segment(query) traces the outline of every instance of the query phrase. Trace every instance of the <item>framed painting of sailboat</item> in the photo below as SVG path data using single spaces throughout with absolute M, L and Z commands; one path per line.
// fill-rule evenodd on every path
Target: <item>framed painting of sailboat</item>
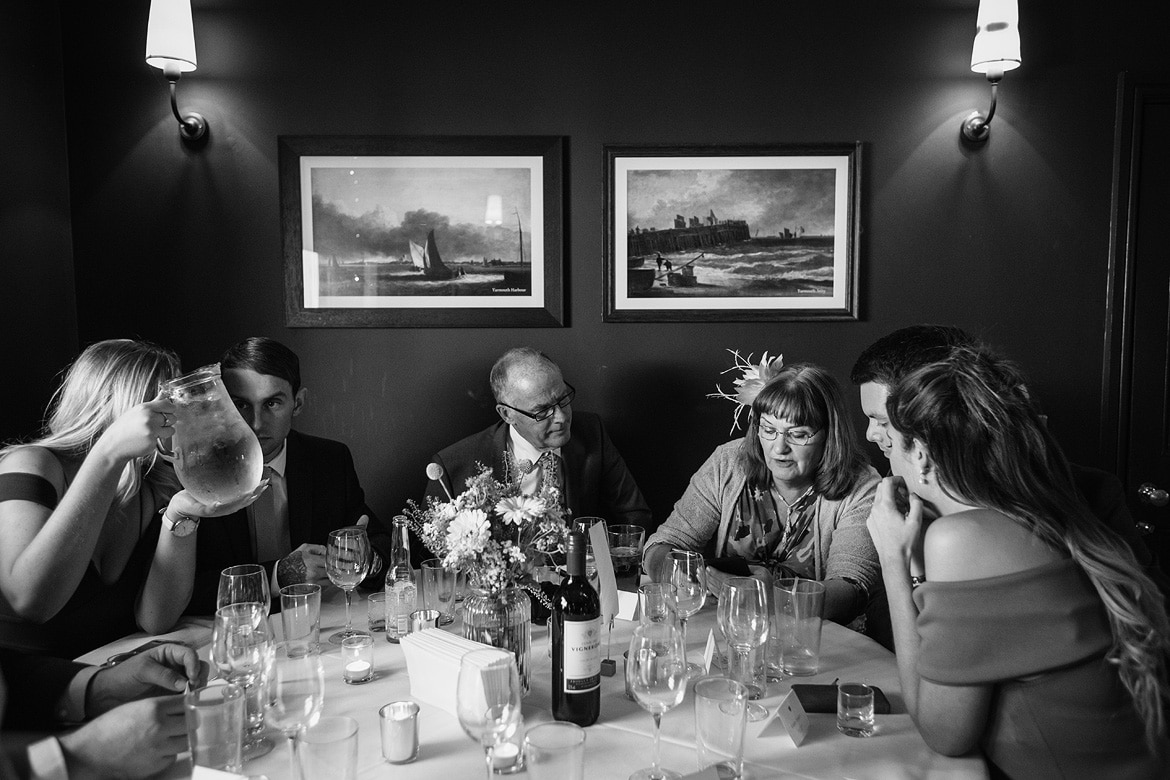
M 606 146 L 606 322 L 856 320 L 858 315 L 858 267 L 860 142 L 843 144 L 711 146 Z
M 460 136 L 281 136 L 278 140 L 287 325 L 297 327 L 563 327 L 563 175 L 565 143 L 559 136 L 464 137 Z

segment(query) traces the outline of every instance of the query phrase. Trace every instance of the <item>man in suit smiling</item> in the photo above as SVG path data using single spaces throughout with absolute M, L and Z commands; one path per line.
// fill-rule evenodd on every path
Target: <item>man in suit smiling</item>
M 221 359 L 222 378 L 235 404 L 260 441 L 270 487 L 255 504 L 231 516 L 202 521 L 197 541 L 195 590 L 186 612 L 193 614 L 213 613 L 219 573 L 228 566 L 246 563 L 262 563 L 272 576 L 273 596 L 282 586 L 302 582 L 326 583 L 325 546 L 330 531 L 349 525 L 367 525 L 374 554 L 370 573 L 363 585 L 372 587 L 382 582 L 391 539 L 368 508 L 348 447 L 340 442 L 301 433 L 292 429 L 293 420 L 304 408 L 308 390 L 301 386 L 299 359 L 287 346 L 267 337 L 251 337 L 230 348 Z

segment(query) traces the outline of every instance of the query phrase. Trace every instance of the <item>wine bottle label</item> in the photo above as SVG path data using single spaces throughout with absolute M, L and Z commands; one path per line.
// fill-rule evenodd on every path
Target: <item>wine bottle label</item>
M 600 688 L 601 642 L 601 617 L 590 620 L 580 621 L 564 620 L 563 627 L 564 670 L 563 674 L 565 693 L 580 693 Z

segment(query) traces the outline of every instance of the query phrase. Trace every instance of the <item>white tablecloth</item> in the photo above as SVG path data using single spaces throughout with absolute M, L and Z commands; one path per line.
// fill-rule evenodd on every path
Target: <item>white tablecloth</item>
M 893 714 L 878 716 L 875 736 L 868 739 L 849 738 L 836 731 L 834 714 L 810 714 L 810 731 L 799 749 L 775 722 L 749 723 L 745 751 L 750 778 L 881 779 L 984 780 L 989 775 L 981 757 L 948 758 L 931 751 L 920 737 L 903 704 L 893 655 L 866 637 L 831 622 L 824 623 L 820 674 L 799 682 L 864 681 L 881 687 L 890 699 Z M 465 735 L 454 716 L 426 704 L 420 705 L 420 758 L 410 765 L 389 765 L 382 760 L 377 710 L 386 702 L 411 698 L 403 651 L 375 633 L 376 679 L 359 687 L 343 684 L 340 650 L 325 639 L 345 622 L 342 592 L 329 586 L 324 593 L 322 612 L 322 650 L 327 680 L 324 714 L 353 716 L 359 723 L 359 777 L 434 778 L 457 780 L 485 777 L 482 749 Z M 624 697 L 622 658 L 634 625 L 620 619 L 614 626 L 611 653 L 617 664 L 617 675 L 603 678 L 600 722 L 587 729 L 586 777 L 625 780 L 632 771 L 650 764 L 653 727 L 652 716 Z M 697 770 L 692 693 L 662 720 L 662 765 L 686 774 Z M 525 726 L 551 720 L 550 677 L 547 630 L 533 626 L 531 690 L 524 703 Z M 287 745 L 279 733 L 272 734 L 276 750 L 245 765 L 245 773 L 277 780 L 291 777 Z M 692 661 L 699 661 L 714 620 L 714 611 L 710 606 L 688 622 L 688 646 Z M 200 648 L 201 656 L 207 659 L 211 633 L 209 620 L 189 620 L 169 636 Z M 79 658 L 86 663 L 102 663 L 112 654 L 135 648 L 151 637 L 135 634 Z M 772 711 L 789 688 L 788 683 L 769 684 L 768 697 L 761 702 Z M 354 594 L 354 625 L 365 628 L 365 599 Z M 186 760 L 179 761 L 167 776 L 188 777 Z M 271 618 L 276 634 L 281 630 L 277 614 Z M 459 631 L 459 620 L 448 629 Z

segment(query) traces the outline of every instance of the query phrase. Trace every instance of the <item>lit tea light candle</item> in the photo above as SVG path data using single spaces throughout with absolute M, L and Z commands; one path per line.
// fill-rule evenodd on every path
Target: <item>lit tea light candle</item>
M 343 679 L 346 684 L 355 684 L 365 682 L 372 679 L 373 657 L 373 641 L 370 635 L 355 635 L 344 639 L 342 643 L 342 656 L 344 665 Z
M 498 770 L 512 767 L 518 760 L 520 752 L 519 746 L 509 742 L 505 742 L 495 746 L 492 752 L 492 763 L 493 769 Z
M 372 670 L 372 664 L 366 661 L 358 660 L 347 664 L 345 668 L 345 680 L 348 682 L 359 682 L 368 679 Z

